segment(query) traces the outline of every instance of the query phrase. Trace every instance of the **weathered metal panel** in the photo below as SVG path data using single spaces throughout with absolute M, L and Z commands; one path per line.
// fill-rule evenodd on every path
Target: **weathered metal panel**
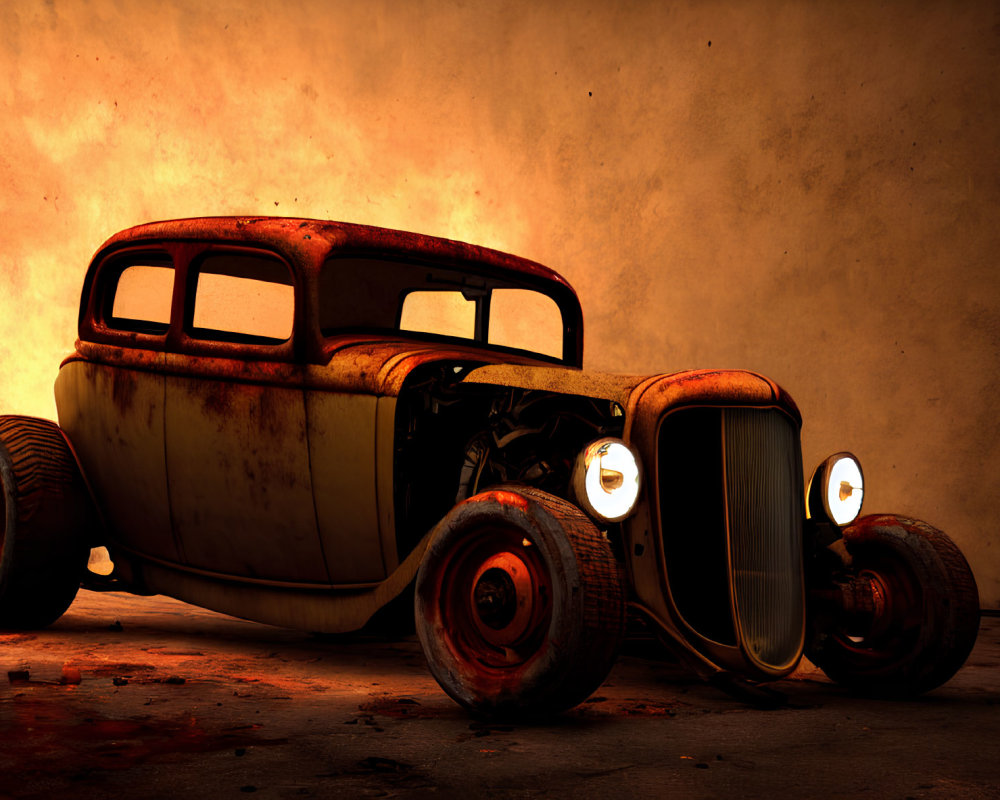
M 462 380 L 467 383 L 506 386 L 611 400 L 625 406 L 633 390 L 648 378 L 644 376 L 623 375 L 577 370 L 557 367 L 510 363 L 485 365 L 472 371 Z
M 381 608 L 402 592 L 415 576 L 433 533 L 429 533 L 388 577 L 374 586 L 358 590 L 320 592 L 283 587 L 254 586 L 231 581 L 215 580 L 203 575 L 171 569 L 159 564 L 151 563 L 144 565 L 144 574 L 150 590 L 231 615 L 266 623 L 319 632 L 338 633 L 358 630 Z
M 376 499 L 376 398 L 371 395 L 349 394 L 309 390 L 305 396 L 309 436 L 309 449 L 315 511 L 330 579 L 335 583 L 360 583 L 382 580 L 386 574 L 379 533 L 379 523 Z
M 379 528 L 386 574 L 392 573 L 397 568 L 401 554 L 397 551 L 395 520 L 395 477 L 394 464 L 395 442 L 395 419 L 397 404 L 397 397 L 379 397 L 377 409 L 376 441 L 377 491 L 379 514 Z
M 519 364 L 539 364 L 536 359 L 450 344 L 446 346 L 438 342 L 425 342 L 380 336 L 345 336 L 328 340 L 325 352 L 326 363 L 323 367 L 307 366 L 306 379 L 310 386 L 338 391 L 359 392 L 380 395 L 397 396 L 411 371 L 424 364 L 439 361 L 450 361 L 475 365 L 487 362 L 503 361 Z
M 59 422 L 71 441 L 93 490 L 111 538 L 141 553 L 176 563 L 182 558 L 171 529 L 165 463 L 164 426 L 164 377 L 156 372 L 129 368 L 127 356 L 119 354 L 123 363 L 116 366 L 93 363 L 79 359 L 67 360 L 59 371 L 55 386 L 55 393 Z M 145 353 L 135 364 L 153 368 L 164 359 L 164 355 Z
M 303 389 L 182 375 L 188 357 L 168 354 L 165 409 L 167 470 L 174 527 L 190 566 L 229 575 L 315 583 L 329 581 L 312 499 L 304 394 Z
M 637 435 L 650 436 L 661 415 L 669 408 L 700 403 L 715 405 L 766 405 L 775 404 L 783 408 L 801 425 L 801 415 L 793 400 L 778 384 L 760 374 L 745 370 L 706 370 L 685 371 L 667 375 L 652 376 L 631 393 L 627 417 L 637 425 Z

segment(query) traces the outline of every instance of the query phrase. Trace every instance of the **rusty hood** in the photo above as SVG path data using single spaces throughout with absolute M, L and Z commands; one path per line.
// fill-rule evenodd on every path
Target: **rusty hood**
M 618 403 L 630 418 L 636 412 L 692 404 L 778 405 L 788 412 L 801 424 L 801 416 L 794 401 L 777 383 L 755 372 L 735 369 L 701 369 L 651 375 L 625 375 L 568 368 L 517 364 L 496 364 L 479 367 L 465 376 L 464 383 L 504 386 L 604 399 Z

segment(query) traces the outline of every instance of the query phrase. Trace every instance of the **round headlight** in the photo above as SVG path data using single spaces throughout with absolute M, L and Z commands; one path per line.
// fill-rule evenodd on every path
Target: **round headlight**
M 577 500 L 589 515 L 604 522 L 618 522 L 627 517 L 635 507 L 640 492 L 640 462 L 637 454 L 621 440 L 612 438 L 603 438 L 590 443 L 579 456 L 574 468 L 573 485 Z
M 863 500 L 864 488 L 863 474 L 859 462 L 852 454 L 844 452 L 831 456 L 818 466 L 810 481 L 808 493 L 808 504 L 811 517 L 825 516 L 840 527 L 855 521 L 860 512 Z

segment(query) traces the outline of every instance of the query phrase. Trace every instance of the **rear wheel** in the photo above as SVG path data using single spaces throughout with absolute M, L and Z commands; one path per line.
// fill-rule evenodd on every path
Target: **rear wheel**
M 58 426 L 46 420 L 16 416 L 0 416 L 0 600 L 0 629 L 29 629 L 45 627 L 60 617 L 73 601 L 88 560 L 92 518 L 90 501 L 74 458 Z
M 948 681 L 967 659 L 977 637 L 979 625 L 979 597 L 974 577 L 963 555 L 946 534 L 922 522 L 886 515 L 865 517 L 843 531 L 845 543 L 853 561 L 853 575 L 828 590 L 814 593 L 813 636 L 807 655 L 832 679 L 859 692 L 884 696 L 906 696 L 928 691 Z
M 606 539 L 575 506 L 539 490 L 517 487 L 484 492 L 456 506 L 440 524 L 419 571 L 416 586 L 416 627 L 431 671 L 447 694 L 469 710 L 497 716 L 533 716 L 565 710 L 584 700 L 604 681 L 615 659 L 624 631 L 624 604 L 619 569 Z

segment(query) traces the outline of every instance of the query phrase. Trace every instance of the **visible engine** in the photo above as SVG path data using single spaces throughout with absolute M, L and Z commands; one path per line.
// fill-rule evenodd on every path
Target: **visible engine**
M 497 484 L 528 484 L 569 500 L 572 468 L 576 457 L 590 441 L 603 436 L 622 436 L 624 420 L 620 407 L 613 402 L 536 390 L 462 383 L 463 376 L 478 365 L 447 362 L 427 366 L 411 374 L 400 396 L 396 426 L 397 537 L 400 555 L 407 553 L 454 504 Z

